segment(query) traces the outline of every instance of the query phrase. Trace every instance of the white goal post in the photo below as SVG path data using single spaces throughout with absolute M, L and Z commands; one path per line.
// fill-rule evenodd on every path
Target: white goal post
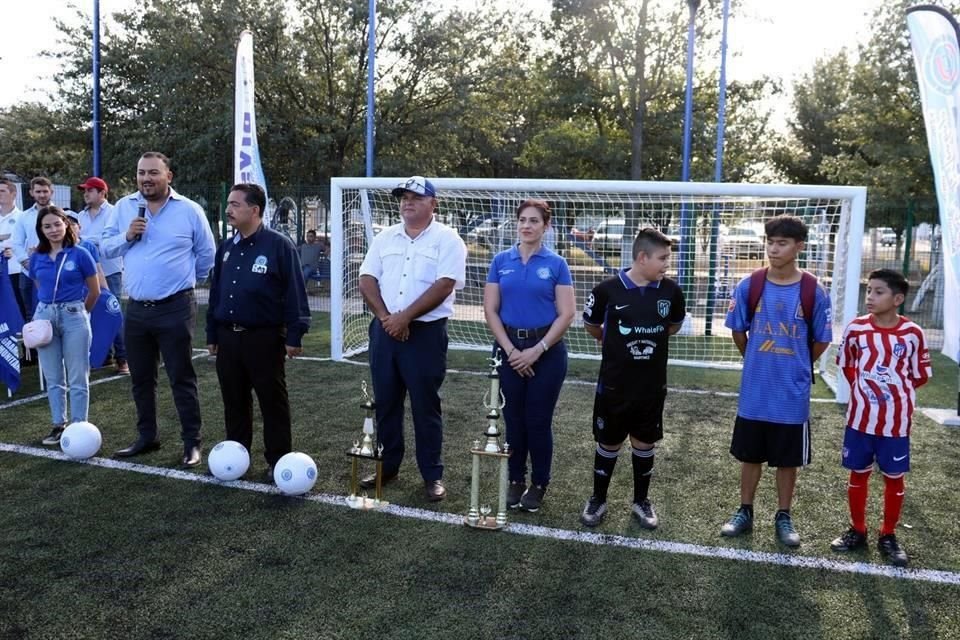
M 515 207 L 526 198 L 542 198 L 552 205 L 552 230 L 544 240 L 571 265 L 579 310 L 586 295 L 597 283 L 631 261 L 630 248 L 637 229 L 654 225 L 676 241 L 670 274 L 684 287 L 689 316 L 681 333 L 671 339 L 671 364 L 738 369 L 742 361 L 724 324 L 729 297 L 738 281 L 765 263 L 763 221 L 782 212 L 799 216 L 806 222 L 810 234 L 799 265 L 817 276 L 831 294 L 834 344 L 820 360 L 819 371 L 836 393 L 838 401 L 846 402 L 847 389 L 833 362 L 844 325 L 856 316 L 860 300 L 861 261 L 866 195 L 866 187 L 666 182 L 431 178 L 438 192 L 437 219 L 458 230 L 468 247 L 467 286 L 457 293 L 455 313 L 448 327 L 451 349 L 489 350 L 493 342 L 482 317 L 482 292 L 491 258 L 516 241 Z M 382 228 L 400 222 L 398 203 L 389 192 L 406 178 L 332 178 L 331 183 L 331 356 L 338 361 L 366 351 L 370 315 L 359 292 L 358 271 L 370 241 Z M 579 312 L 565 339 L 572 358 L 599 358 L 596 342 L 583 330 Z

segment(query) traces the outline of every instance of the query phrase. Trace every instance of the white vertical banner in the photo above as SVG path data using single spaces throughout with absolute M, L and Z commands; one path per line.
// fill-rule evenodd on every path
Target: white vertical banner
M 253 36 L 250 31 L 242 31 L 238 45 L 236 60 L 235 117 L 234 183 L 244 182 L 258 184 L 267 192 L 267 187 L 257 141 L 254 95 L 254 73 Z M 263 212 L 264 225 L 270 226 L 272 214 L 268 196 L 267 210 Z
M 918 80 L 928 143 L 935 179 L 940 216 L 944 257 L 944 337 L 943 354 L 960 363 L 960 248 L 960 29 L 952 15 L 943 8 L 930 5 L 909 7 L 906 14 Z

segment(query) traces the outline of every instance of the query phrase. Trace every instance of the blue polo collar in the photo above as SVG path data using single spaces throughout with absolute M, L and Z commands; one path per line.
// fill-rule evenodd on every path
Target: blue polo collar
M 512 260 L 521 260 L 522 258 L 519 252 L 519 243 L 512 246 L 509 251 L 509 258 Z M 537 256 L 541 257 L 545 257 L 549 255 L 549 250 L 545 246 L 541 245 L 540 249 L 535 253 L 531 255 L 531 258 Z

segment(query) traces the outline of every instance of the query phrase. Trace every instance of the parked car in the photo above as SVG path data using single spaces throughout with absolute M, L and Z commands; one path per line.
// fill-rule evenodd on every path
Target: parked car
M 621 218 L 612 218 L 601 221 L 594 232 L 592 243 L 592 247 L 595 252 L 609 256 L 621 254 L 621 249 L 625 224 L 625 220 Z
M 464 235 L 464 242 L 480 245 L 491 250 L 498 249 L 505 238 L 512 239 L 513 233 L 510 229 L 510 225 L 506 221 L 491 219 L 486 219 Z
M 896 245 L 897 237 L 893 229 L 888 227 L 882 227 L 877 229 L 877 235 L 882 246 L 892 246 Z
M 765 253 L 765 242 L 763 237 L 752 228 L 743 226 L 730 228 L 720 235 L 719 242 L 720 255 L 729 255 L 736 258 L 742 257 L 749 258 L 762 258 Z

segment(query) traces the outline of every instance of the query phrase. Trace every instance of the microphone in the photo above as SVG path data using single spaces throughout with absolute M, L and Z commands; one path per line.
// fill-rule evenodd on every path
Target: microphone
M 141 204 L 138 209 L 138 218 L 145 218 L 146 213 L 146 209 L 145 205 Z M 139 242 L 142 238 L 142 234 L 136 234 L 133 242 Z

